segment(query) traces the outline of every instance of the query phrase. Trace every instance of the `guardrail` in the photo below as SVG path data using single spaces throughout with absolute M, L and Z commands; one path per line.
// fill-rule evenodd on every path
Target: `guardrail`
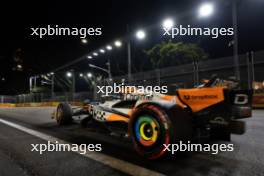
M 42 102 L 38 103 L 16 103 L 18 104 L 12 103 L 0 103 L 0 108 L 4 108 L 21 107 L 56 107 L 61 102 Z M 253 96 L 253 102 L 252 104 L 253 108 L 264 108 L 264 93 L 259 93 L 254 95 Z M 82 102 L 68 102 L 72 105 L 75 106 L 82 106 Z
M 255 94 L 253 97 L 253 108 L 264 108 L 264 93 L 259 93 L 261 94 Z
M 39 103 L 19 103 L 15 104 L 9 103 L 0 103 L 0 107 L 3 108 L 21 107 L 57 107 L 60 102 L 43 102 Z M 82 106 L 82 102 L 69 102 L 71 105 L 76 106 Z

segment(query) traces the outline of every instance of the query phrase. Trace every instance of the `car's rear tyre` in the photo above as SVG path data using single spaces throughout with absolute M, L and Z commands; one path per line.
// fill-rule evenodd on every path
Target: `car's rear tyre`
M 166 153 L 165 145 L 176 143 L 180 141 L 180 140 L 185 141 L 189 140 L 191 137 L 191 123 L 188 122 L 188 128 L 185 126 L 187 123 L 182 123 L 180 119 L 186 119 L 183 121 L 187 122 L 186 120 L 190 118 L 182 117 L 182 110 L 174 108 L 170 110 L 166 110 L 156 105 L 148 104 L 136 109 L 133 114 L 130 120 L 129 125 L 129 133 L 132 139 L 135 148 L 138 153 L 145 158 L 150 159 L 156 159 L 162 156 Z M 178 113 L 174 114 L 176 110 Z
M 66 125 L 71 123 L 72 121 L 72 110 L 71 106 L 67 103 L 60 103 L 57 108 L 56 117 L 57 124 L 61 126 L 62 125 Z
M 240 135 L 245 133 L 246 131 L 246 125 L 245 121 L 233 120 L 229 122 L 229 126 L 231 133 L 236 134 L 240 134 Z
M 82 120 L 81 121 L 81 127 L 86 128 L 88 124 L 92 119 L 92 115 L 89 115 Z
M 211 129 L 211 139 L 214 140 L 220 140 L 231 141 L 231 133 L 229 128 L 227 127 L 215 127 Z

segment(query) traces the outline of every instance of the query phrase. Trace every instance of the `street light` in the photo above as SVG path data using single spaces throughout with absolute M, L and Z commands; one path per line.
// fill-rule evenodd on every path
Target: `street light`
M 72 73 L 70 72 L 68 72 L 67 71 L 66 76 L 70 78 L 71 76 L 72 78 Z
M 118 41 L 114 41 L 116 42 L 114 43 L 117 48 L 118 46 L 118 48 L 122 46 L 122 45 L 121 41 L 117 40 Z
M 23 68 L 21 64 L 18 64 L 17 67 L 17 69 L 22 69 Z
M 81 39 L 81 41 L 83 44 L 87 44 L 88 43 L 87 39 Z
M 107 45 L 106 48 L 108 50 L 112 50 L 112 46 L 111 45 Z
M 83 73 L 80 73 L 79 76 L 80 77 L 82 78 L 84 76 Z
M 87 73 L 87 77 L 90 78 L 92 77 L 92 73 Z
M 168 18 L 164 20 L 162 24 L 162 27 L 166 29 L 171 29 L 174 25 L 174 23 L 173 19 L 169 18 Z
M 88 55 L 90 56 L 87 56 L 88 59 L 92 59 L 92 56 Z
M 207 17 L 211 15 L 212 15 L 212 14 L 214 10 L 214 5 L 211 3 L 204 3 L 206 4 L 202 4 L 199 8 L 199 16 L 202 17 Z
M 98 53 L 94 52 L 93 54 L 94 56 L 98 56 Z
M 104 49 L 100 49 L 100 50 L 101 53 L 105 53 L 105 50 Z
M 136 36 L 139 40 L 143 40 L 146 36 L 146 35 L 145 31 L 141 30 L 139 30 L 136 32 Z

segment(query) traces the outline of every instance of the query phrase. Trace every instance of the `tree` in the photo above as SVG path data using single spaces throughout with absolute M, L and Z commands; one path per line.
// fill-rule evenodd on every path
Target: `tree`
M 158 68 L 176 65 L 185 64 L 193 62 L 195 60 L 203 60 L 207 58 L 208 56 L 204 51 L 204 50 L 197 45 L 196 44 L 186 43 L 179 42 L 175 43 L 171 41 L 167 41 L 169 42 L 164 42 L 157 44 L 153 47 L 150 49 L 145 51 L 145 52 L 150 59 L 152 64 L 154 68 Z

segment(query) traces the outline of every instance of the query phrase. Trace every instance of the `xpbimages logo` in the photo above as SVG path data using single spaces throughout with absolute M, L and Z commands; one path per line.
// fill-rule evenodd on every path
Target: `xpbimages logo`
M 191 36 L 202 36 L 202 35 L 206 36 L 210 36 L 214 39 L 219 37 L 220 36 L 230 36 L 234 35 L 234 31 L 233 28 L 207 28 L 191 27 L 191 25 L 187 25 L 187 27 L 185 27 L 182 25 L 178 26 L 180 27 L 168 28 L 163 28 L 164 31 L 163 36 L 168 36 L 172 38 L 172 39 L 176 37 L 177 36 L 182 36 L 186 35 Z
M 174 153 L 175 155 L 177 151 L 186 152 L 184 151 L 193 152 L 208 152 L 212 154 L 217 154 L 220 152 L 230 152 L 234 151 L 234 144 L 224 144 L 226 143 L 220 144 L 205 144 L 207 143 L 201 144 L 196 144 L 192 143 L 189 141 L 186 143 L 182 142 L 184 141 L 179 141 L 179 143 L 173 144 L 163 144 L 164 148 L 163 151 L 165 151 L 169 152 L 173 155 Z
M 30 28 L 31 30 L 31 36 L 39 36 L 37 37 L 42 38 L 45 36 L 78 36 L 81 38 L 86 38 L 88 34 L 88 36 L 94 36 L 94 35 L 98 36 L 102 35 L 102 28 L 88 28 L 84 27 L 80 28 L 72 27 L 73 28 L 65 27 L 59 27 L 58 25 L 50 26 L 52 25 L 48 25 L 45 27 Z
M 127 86 L 123 84 L 123 83 L 119 85 L 115 83 L 114 82 L 113 86 L 97 86 L 97 93 L 99 93 L 106 96 L 113 94 L 128 93 L 134 93 L 150 95 L 154 93 L 157 94 L 162 93 L 160 94 L 164 94 L 168 93 L 168 87 L 166 86 L 131 86 Z
M 31 144 L 31 151 L 33 152 L 37 152 L 41 155 L 46 152 L 54 152 L 52 151 L 61 152 L 77 152 L 81 154 L 85 154 L 88 152 L 98 152 L 102 151 L 102 145 L 100 144 L 79 144 L 81 145 L 75 144 L 66 144 L 60 143 L 57 141 L 54 142 L 48 141 L 48 143 L 38 144 Z

